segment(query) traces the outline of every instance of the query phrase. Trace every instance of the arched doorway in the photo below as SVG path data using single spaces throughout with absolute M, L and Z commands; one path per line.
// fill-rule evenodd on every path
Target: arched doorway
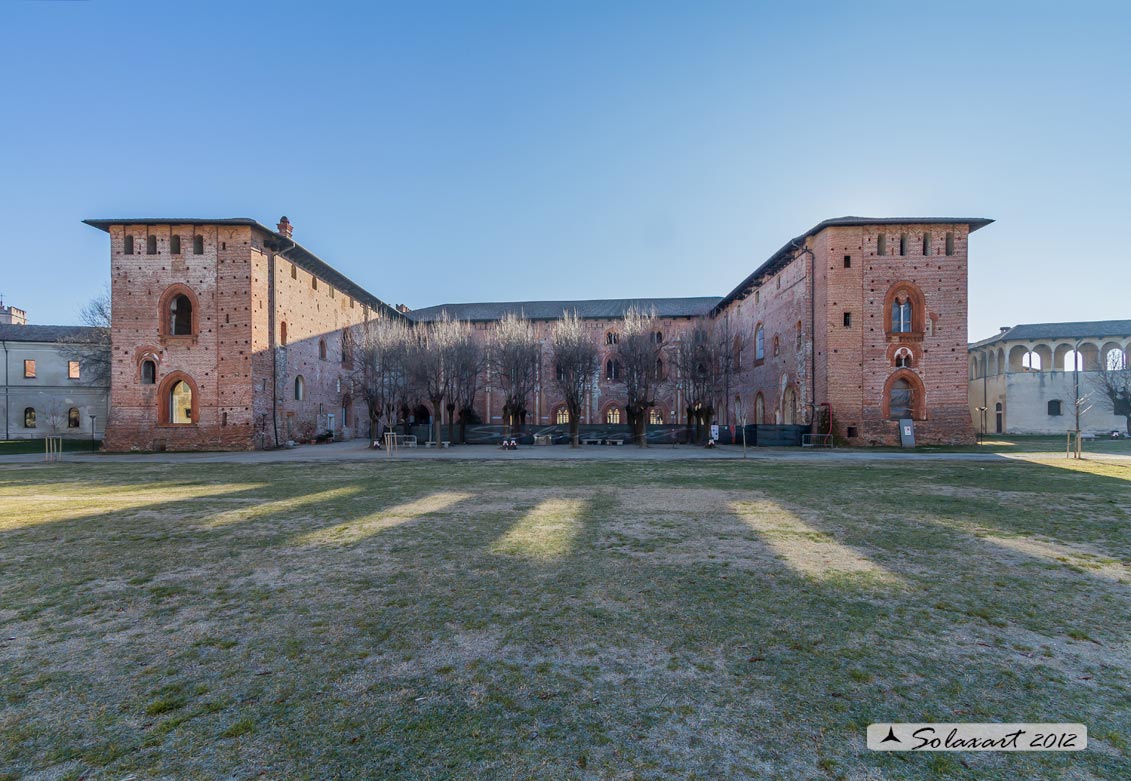
M 995 404 L 995 429 L 996 433 L 1000 434 L 1004 433 L 1004 418 L 1003 405 L 1000 401 Z

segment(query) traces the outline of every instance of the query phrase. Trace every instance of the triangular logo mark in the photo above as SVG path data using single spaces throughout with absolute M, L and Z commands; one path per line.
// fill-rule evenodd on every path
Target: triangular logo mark
M 892 742 L 901 743 L 902 741 L 895 735 L 893 726 L 889 726 L 889 730 L 888 735 L 880 742 L 883 743 Z

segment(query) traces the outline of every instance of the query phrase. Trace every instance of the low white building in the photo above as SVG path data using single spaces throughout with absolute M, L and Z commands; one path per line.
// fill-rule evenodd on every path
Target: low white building
M 1128 422 L 1126 415 L 1115 414 L 1113 406 L 1103 391 L 1101 367 L 1126 374 L 1128 354 L 1131 349 L 1131 320 L 1027 324 L 1004 328 L 995 336 L 969 345 L 969 403 L 975 430 L 986 433 L 1019 434 L 1062 434 L 1076 429 L 1076 410 L 1080 409 L 1080 431 L 1100 435 L 1114 431 L 1127 432 Z
M 75 326 L 55 326 L 0 323 L 0 346 L 3 352 L 2 392 L 0 403 L 4 439 L 22 439 L 55 436 L 90 439 L 92 435 L 100 440 L 106 419 L 109 390 L 106 374 L 98 367 L 109 364 L 109 348 L 98 344 L 97 329 Z

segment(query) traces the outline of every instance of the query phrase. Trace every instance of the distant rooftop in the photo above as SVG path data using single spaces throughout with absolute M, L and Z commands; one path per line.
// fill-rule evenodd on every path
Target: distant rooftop
M 1100 339 L 1110 337 L 1125 339 L 1131 337 L 1131 320 L 1106 320 L 1096 321 L 1055 323 L 1020 324 L 1003 330 L 993 336 L 970 345 L 972 347 L 979 347 L 998 342 L 1011 341 L 1028 341 L 1042 339 L 1068 339 L 1091 338 Z
M 753 287 L 756 281 L 775 272 L 789 263 L 806 238 L 813 236 L 830 227 L 846 227 L 876 225 L 903 225 L 936 224 L 967 225 L 971 233 L 992 223 L 993 219 L 985 218 L 924 217 L 887 217 L 883 218 L 871 217 L 846 216 L 822 221 L 803 234 L 791 239 L 720 301 L 715 310 L 720 310 L 732 301 L 744 298 Z
M 96 337 L 100 329 L 82 326 L 35 325 L 16 324 L 0 324 L 0 341 L 17 342 L 38 342 L 49 343 L 90 341 Z
M 438 319 L 445 310 L 452 319 L 473 322 L 497 321 L 507 314 L 521 314 L 530 320 L 558 320 L 565 311 L 575 311 L 578 317 L 584 319 L 618 319 L 623 317 L 631 306 L 646 312 L 655 311 L 656 316 L 661 318 L 701 316 L 708 313 L 721 299 L 717 297 L 694 297 L 690 298 L 636 298 L 614 299 L 468 303 L 445 304 L 409 311 L 406 316 L 417 322 L 430 322 Z
M 273 237 L 278 246 L 277 252 L 286 259 L 372 309 L 394 317 L 400 316 L 395 309 L 338 271 L 332 266 L 296 242 L 292 238 L 266 226 L 253 219 L 244 217 L 224 218 L 151 218 L 103 218 L 82 220 L 87 224 L 107 232 L 113 225 L 245 225 L 254 227 Z

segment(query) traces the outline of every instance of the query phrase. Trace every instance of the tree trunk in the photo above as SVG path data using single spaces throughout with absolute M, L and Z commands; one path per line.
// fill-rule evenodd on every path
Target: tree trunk
M 432 439 L 437 445 L 440 441 L 442 433 L 442 397 L 431 399 L 433 406 L 433 418 L 431 427 L 432 433 Z

